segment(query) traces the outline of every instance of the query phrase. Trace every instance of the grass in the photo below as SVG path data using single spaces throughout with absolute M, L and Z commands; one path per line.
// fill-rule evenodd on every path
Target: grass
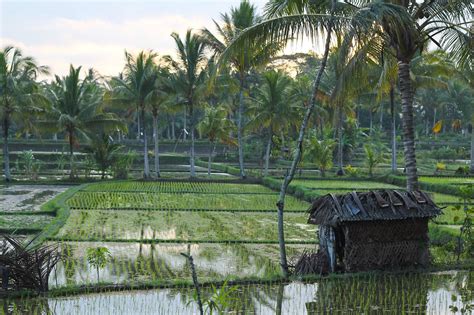
M 423 176 L 418 179 L 422 182 L 424 182 L 434 184 L 457 185 L 470 185 L 474 184 L 474 178 L 472 177 L 423 177 Z

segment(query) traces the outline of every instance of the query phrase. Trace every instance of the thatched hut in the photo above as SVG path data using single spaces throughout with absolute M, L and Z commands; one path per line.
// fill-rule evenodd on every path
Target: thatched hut
M 341 195 L 328 194 L 315 200 L 309 210 L 310 214 L 308 223 L 319 225 L 320 252 L 326 255 L 319 255 L 326 258 L 329 270 L 334 271 L 339 268 L 349 272 L 379 269 L 391 269 L 409 266 L 426 266 L 429 262 L 429 255 L 428 220 L 440 214 L 440 210 L 426 193 L 418 191 L 412 192 L 393 190 L 380 190 L 361 193 L 353 192 Z

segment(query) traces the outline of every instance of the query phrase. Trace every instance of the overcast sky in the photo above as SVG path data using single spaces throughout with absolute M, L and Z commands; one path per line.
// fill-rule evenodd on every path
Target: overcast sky
M 232 6 L 237 6 L 241 0 L 143 0 L 139 1 L 125 0 L 76 1 L 68 0 L 59 1 L 45 0 L 28 1 L 22 0 L 0 0 L 0 46 L 13 45 L 21 48 L 25 54 L 35 57 L 40 64 L 50 66 L 52 72 L 62 75 L 66 73 L 70 63 L 88 68 L 93 67 L 104 75 L 114 75 L 121 71 L 124 63 L 124 49 L 134 52 L 144 49 L 152 49 L 160 54 L 174 54 L 174 44 L 170 35 L 173 31 L 182 34 L 189 28 L 196 29 L 213 26 L 212 19 L 219 20 L 221 12 L 228 12 Z M 266 0 L 252 0 L 261 10 Z

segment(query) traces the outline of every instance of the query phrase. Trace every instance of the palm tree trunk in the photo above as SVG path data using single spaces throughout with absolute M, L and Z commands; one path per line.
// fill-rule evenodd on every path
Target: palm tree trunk
M 4 119 L 3 128 L 3 141 L 4 139 L 3 148 L 4 169 L 5 181 L 8 181 L 7 182 L 11 181 L 10 165 L 9 154 L 8 131 L 9 133 L 9 120 L 7 114 L 6 114 Z
M 185 108 L 184 112 L 183 129 L 184 129 L 183 132 L 183 140 L 186 140 L 187 136 L 187 129 L 186 131 L 187 125 L 187 111 Z
M 380 105 L 380 118 L 379 122 L 380 126 L 380 130 L 383 130 L 383 114 L 384 116 L 383 107 L 383 101 Z
M 474 126 L 472 126 L 471 129 L 471 150 L 470 159 L 471 157 L 470 166 L 470 172 L 473 173 L 474 173 Z
M 291 167 L 288 173 L 285 177 L 280 190 L 279 198 L 277 203 L 278 211 L 278 236 L 280 252 L 280 265 L 282 269 L 283 276 L 287 278 L 289 274 L 286 253 L 284 234 L 284 205 L 287 189 L 295 174 L 299 162 L 301 158 L 303 141 L 308 122 L 314 110 L 316 103 L 316 96 L 320 83 L 322 75 L 326 66 L 330 46 L 332 27 L 333 29 L 335 5 L 336 0 L 331 0 L 331 17 L 327 29 L 327 36 L 325 44 L 325 48 L 321 63 L 315 79 L 311 95 L 310 101 L 301 125 L 298 139 L 296 153 L 292 162 Z
M 390 100 L 391 122 L 391 129 L 392 133 L 391 138 L 392 150 L 391 159 L 392 157 L 391 164 L 391 169 L 394 174 L 397 170 L 397 158 L 396 137 L 396 121 L 394 105 L 394 87 L 395 86 L 391 85 L 390 92 Z
M 154 147 L 154 158 L 155 174 L 156 178 L 160 178 L 160 173 L 159 154 L 159 144 L 158 125 L 158 117 L 156 112 L 153 116 L 153 127 Z
M 194 119 L 193 106 L 191 103 L 190 108 L 190 122 L 191 140 L 190 159 L 190 168 L 191 178 L 192 178 L 196 177 L 195 170 L 195 140 L 194 123 Z
M 211 141 L 210 144 L 208 159 L 208 175 L 210 178 L 211 174 L 211 170 L 212 156 L 215 150 L 216 146 L 216 142 Z
M 171 131 L 171 136 L 174 141 L 176 139 L 175 126 L 175 117 L 176 119 L 175 115 L 172 116 Z
M 373 134 L 372 133 L 373 127 L 373 116 L 372 109 L 369 109 L 369 135 Z
M 398 61 L 399 75 L 399 81 L 402 106 L 403 130 L 404 140 L 403 138 L 404 147 L 405 163 L 407 178 L 407 191 L 413 191 L 418 189 L 418 183 L 417 168 L 415 148 L 414 120 L 413 107 L 413 94 L 414 96 L 410 74 L 410 67 L 409 62 L 403 61 Z
M 266 150 L 265 157 L 265 161 L 264 176 L 268 176 L 269 161 L 271 152 L 272 138 L 272 132 L 269 132 L 269 136 L 267 145 Z
M 242 123 L 243 118 L 244 102 L 244 82 L 243 75 L 240 81 L 239 101 L 238 118 L 237 126 L 238 138 L 238 149 L 239 161 L 240 175 L 241 179 L 245 179 L 247 177 L 246 176 L 244 168 L 243 145 Z
M 147 136 L 145 124 L 145 113 L 144 106 L 141 106 L 141 117 L 143 134 L 144 146 L 144 179 L 148 179 L 150 176 L 149 164 L 148 155 L 148 149 Z
M 343 164 L 343 117 L 342 106 L 339 107 L 338 120 L 338 169 L 337 174 L 338 176 L 342 176 L 344 175 Z
M 75 175 L 74 168 L 75 170 L 74 163 L 74 154 L 73 150 L 74 140 L 74 136 L 72 131 L 69 131 L 69 145 L 70 163 L 70 177 L 72 180 L 75 176 Z
M 139 109 L 137 106 L 137 135 L 136 139 L 139 140 L 141 139 L 141 127 L 140 118 Z

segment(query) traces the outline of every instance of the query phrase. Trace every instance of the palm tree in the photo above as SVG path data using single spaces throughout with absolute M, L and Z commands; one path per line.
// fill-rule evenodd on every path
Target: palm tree
M 210 106 L 205 109 L 204 117 L 198 125 L 197 127 L 200 133 L 208 138 L 210 145 L 208 159 L 208 175 L 211 176 L 211 169 L 212 157 L 215 150 L 216 145 L 218 141 L 229 143 L 232 143 L 232 140 L 229 135 L 234 128 L 234 124 L 228 117 L 228 108 L 221 105 L 214 107 Z
M 116 130 L 117 128 L 126 129 L 122 122 L 113 114 L 104 112 L 102 99 L 103 95 L 103 88 L 100 87 L 92 71 L 91 70 L 84 80 L 79 79 L 81 67 L 75 68 L 71 65 L 68 76 L 62 77 L 56 76 L 54 81 L 47 92 L 51 101 L 51 105 L 47 112 L 48 119 L 40 121 L 40 125 L 45 129 L 57 132 L 65 132 L 68 136 L 70 160 L 70 177 L 75 178 L 74 157 L 74 147 L 78 145 L 80 136 L 89 140 L 89 135 L 101 130 L 105 132 Z
M 472 41 L 473 13 L 471 0 L 461 0 L 447 1 L 441 0 L 405 1 L 389 1 L 385 2 L 366 0 L 364 1 L 348 1 L 337 3 L 335 20 L 339 29 L 345 31 L 343 44 L 346 49 L 340 55 L 344 57 L 360 49 L 366 49 L 372 59 L 376 59 L 385 49 L 397 59 L 399 88 L 401 95 L 405 161 L 407 173 L 407 190 L 414 190 L 418 189 L 418 181 L 414 138 L 413 101 L 413 83 L 410 77 L 410 64 L 413 58 L 431 42 L 452 52 L 453 59 L 462 64 L 469 62 L 473 58 Z M 314 35 L 317 28 L 322 24 L 327 24 L 330 19 L 326 4 L 307 0 L 272 0 L 267 6 L 267 12 L 273 17 L 246 30 L 240 37 L 236 44 L 246 41 L 258 42 L 262 44 L 292 37 L 298 34 L 307 34 Z
M 39 74 L 48 74 L 48 69 L 43 66 L 39 66 L 33 58 L 28 56 L 24 56 L 20 50 L 11 46 L 6 46 L 0 53 L 0 113 L 3 135 L 3 151 L 4 169 L 5 181 L 11 181 L 9 153 L 9 130 L 13 121 L 24 121 L 27 113 L 42 110 L 36 105 L 41 105 L 45 100 L 39 92 L 38 86 L 35 81 Z
M 302 148 L 305 134 L 309 120 L 315 107 L 320 84 L 326 65 L 329 53 L 335 19 L 336 5 L 336 0 L 331 0 L 331 7 L 329 16 L 325 19 L 306 16 L 305 11 L 313 1 L 289 0 L 275 0 L 268 3 L 266 10 L 269 16 L 273 15 L 277 17 L 259 23 L 253 26 L 248 28 L 240 34 L 224 52 L 221 57 L 219 62 L 225 62 L 236 52 L 241 51 L 249 43 L 257 43 L 263 45 L 279 43 L 293 39 L 295 34 L 300 33 L 300 34 L 313 36 L 322 31 L 326 31 L 326 38 L 324 48 L 324 52 L 319 69 L 314 80 L 313 88 L 308 98 L 310 99 L 300 128 L 297 142 L 295 155 L 291 167 L 282 184 L 279 197 L 277 204 L 278 210 L 278 232 L 279 238 L 280 260 L 283 276 L 286 278 L 289 274 L 286 253 L 286 249 L 284 235 L 284 222 L 283 218 L 284 208 L 284 203 L 287 189 L 294 176 L 302 154 Z
M 330 139 L 319 140 L 316 134 L 311 134 L 306 141 L 305 146 L 306 150 L 304 152 L 304 159 L 312 162 L 316 164 L 320 171 L 322 177 L 325 177 L 326 171 L 332 167 L 333 163 L 333 152 L 335 144 L 334 140 Z
M 298 113 L 295 100 L 295 96 L 291 94 L 292 90 L 292 82 L 290 78 L 282 72 L 273 70 L 263 74 L 263 83 L 256 92 L 256 97 L 254 101 L 249 107 L 249 111 L 253 120 L 249 123 L 256 127 L 266 129 L 268 138 L 266 146 L 265 159 L 264 176 L 268 176 L 268 170 L 273 136 L 276 132 L 280 131 L 284 133 L 296 120 Z
M 243 180 L 246 176 L 244 165 L 243 142 L 243 127 L 244 123 L 243 118 L 245 107 L 244 93 L 247 88 L 247 84 L 249 72 L 259 66 L 264 64 L 276 53 L 282 48 L 281 43 L 271 43 L 264 45 L 257 42 L 247 42 L 242 46 L 233 52 L 228 58 L 231 68 L 235 73 L 239 82 L 237 128 L 240 176 Z M 242 32 L 242 31 L 259 23 L 261 19 L 257 14 L 255 6 L 251 4 L 246 0 L 242 0 L 238 8 L 232 8 L 230 14 L 225 13 L 221 15 L 222 23 L 221 25 L 214 21 L 217 30 L 217 34 L 213 34 L 209 29 L 203 29 L 200 34 L 201 37 L 208 47 L 210 47 L 216 56 L 220 56 Z
M 446 88 L 446 84 L 443 78 L 446 78 L 453 73 L 453 65 L 447 59 L 443 52 L 436 51 L 431 53 L 427 53 L 414 57 L 411 62 L 410 76 L 413 81 L 413 90 L 414 94 L 419 88 Z M 377 92 L 377 99 L 380 100 L 384 94 L 388 94 L 390 101 L 391 125 L 391 139 L 392 155 L 391 164 L 392 172 L 397 172 L 396 149 L 396 127 L 395 104 L 395 90 L 397 86 L 398 68 L 396 58 L 385 52 L 378 64 L 380 68 L 380 74 L 376 88 Z
M 145 119 L 145 112 L 147 103 L 149 99 L 155 92 L 157 74 L 155 70 L 156 66 L 154 61 L 157 56 L 154 52 L 150 51 L 149 52 L 141 51 L 136 57 L 125 51 L 126 64 L 122 78 L 118 77 L 114 78 L 116 85 L 114 93 L 117 93 L 118 97 L 134 103 L 137 114 L 139 113 L 138 120 L 139 125 L 141 125 L 141 133 L 143 134 L 144 148 L 144 178 L 146 179 L 150 177 L 150 173 L 148 155 L 148 146 Z
M 154 89 L 151 93 L 147 99 L 152 116 L 153 120 L 153 128 L 154 150 L 154 165 L 155 175 L 158 179 L 160 176 L 159 149 L 159 140 L 158 119 L 159 113 L 164 112 L 167 108 L 168 102 L 170 97 L 169 80 L 169 73 L 167 69 L 160 67 L 155 67 L 156 77 Z
M 90 140 L 90 146 L 86 148 L 85 152 L 90 153 L 101 172 L 101 178 L 104 179 L 106 174 L 107 169 L 113 165 L 117 159 L 117 155 L 119 150 L 123 148 L 123 146 L 117 143 L 113 143 L 110 136 L 106 133 L 102 133 L 97 136 L 92 136 Z
M 199 103 L 206 87 L 205 83 L 207 59 L 205 53 L 205 45 L 201 38 L 188 30 L 183 41 L 176 32 L 171 35 L 175 42 L 177 49 L 177 61 L 167 58 L 176 72 L 172 75 L 176 78 L 174 80 L 183 102 L 187 107 L 190 120 L 191 146 L 190 151 L 190 171 L 191 177 L 195 177 L 195 130 L 196 123 L 195 108 Z

